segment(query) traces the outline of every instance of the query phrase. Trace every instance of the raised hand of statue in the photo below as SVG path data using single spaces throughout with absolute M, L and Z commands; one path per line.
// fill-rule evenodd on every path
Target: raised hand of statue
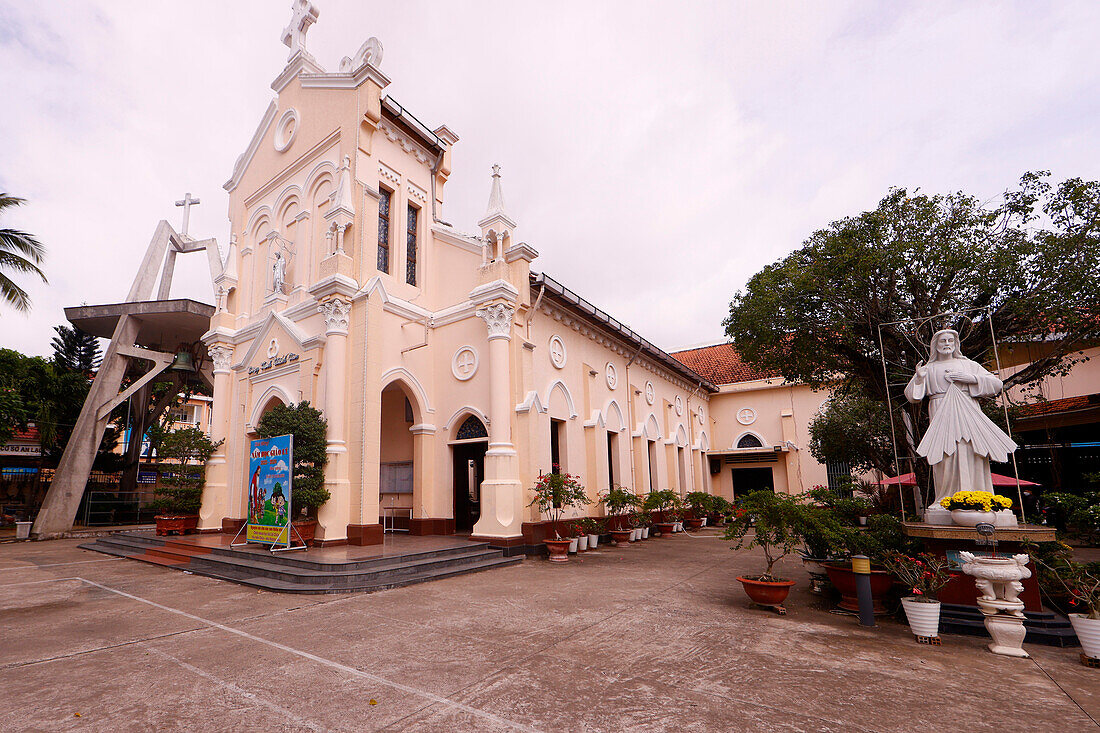
M 928 367 L 926 366 L 926 362 L 922 360 L 918 364 L 915 371 L 916 376 L 921 380 L 923 380 L 927 377 L 928 371 Z
M 964 372 L 953 370 L 947 370 L 944 375 L 947 380 L 951 382 L 955 382 L 965 384 L 977 384 L 978 380 L 977 376 Z

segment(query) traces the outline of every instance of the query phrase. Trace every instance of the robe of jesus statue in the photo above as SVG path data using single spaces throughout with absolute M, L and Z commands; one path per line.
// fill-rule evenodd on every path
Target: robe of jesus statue
M 935 487 L 935 507 L 940 500 L 959 491 L 993 491 L 990 461 L 1005 462 L 1017 446 L 1002 430 L 983 413 L 978 400 L 998 395 L 1003 389 L 1002 381 L 977 363 L 963 356 L 959 347 L 958 334 L 952 330 L 941 330 L 932 337 L 930 362 L 920 364 L 905 390 L 906 397 L 912 402 L 919 402 L 928 396 L 930 424 L 917 449 L 917 453 L 927 460 L 932 469 Z

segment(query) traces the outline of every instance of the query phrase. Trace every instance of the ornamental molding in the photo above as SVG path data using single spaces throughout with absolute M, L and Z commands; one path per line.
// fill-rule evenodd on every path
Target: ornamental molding
M 510 338 L 515 313 L 515 309 L 512 305 L 504 303 L 497 303 L 477 308 L 476 315 L 484 320 L 487 327 L 489 339 Z
M 422 164 L 427 164 L 432 161 L 434 156 L 430 155 L 426 149 L 417 143 L 390 124 L 387 120 L 384 119 L 379 122 L 378 128 L 385 136 L 389 140 L 395 144 L 408 154 L 412 155 L 416 160 Z
M 567 360 L 567 352 L 565 344 L 559 335 L 555 334 L 549 339 L 548 348 L 550 360 L 553 366 L 558 369 L 562 369 L 566 366 Z
M 396 171 L 385 164 L 386 163 L 379 162 L 378 172 L 381 177 L 399 187 L 401 184 L 401 176 Z
M 611 352 L 628 360 L 634 359 L 633 363 L 663 380 L 679 388 L 689 392 L 696 390 L 698 385 L 690 383 L 638 352 L 636 347 L 626 345 L 607 335 L 601 330 L 592 326 L 586 321 L 577 318 L 547 303 L 543 303 L 539 309 L 541 313 L 570 328 L 574 331 L 590 339 Z M 710 394 L 703 392 L 697 396 L 702 401 L 709 402 Z
M 750 407 L 746 407 L 738 410 L 736 414 L 736 418 L 739 423 L 746 426 L 751 425 L 756 421 L 757 415 L 756 411 Z
M 326 334 L 347 334 L 349 323 L 351 306 L 350 302 L 337 298 L 332 298 L 321 303 L 318 307 L 318 311 L 322 313 L 326 324 Z
M 452 357 L 451 368 L 452 374 L 454 378 L 460 381 L 467 381 L 471 379 L 476 375 L 479 364 L 479 358 L 477 350 L 473 346 L 465 345 L 458 348 Z
M 219 345 L 209 346 L 207 351 L 213 365 L 214 373 L 228 373 L 231 368 L 232 355 L 233 351 L 232 346 L 217 344 Z
M 418 200 L 422 203 L 427 203 L 428 192 L 410 181 L 407 184 L 407 191 L 414 199 Z
M 274 148 L 278 152 L 282 153 L 289 149 L 296 138 L 300 125 L 300 119 L 299 114 L 295 108 L 288 108 L 282 115 L 277 123 L 273 139 Z
M 610 390 L 616 390 L 618 383 L 618 378 L 617 369 L 613 363 L 609 361 L 605 367 L 605 376 L 607 385 Z

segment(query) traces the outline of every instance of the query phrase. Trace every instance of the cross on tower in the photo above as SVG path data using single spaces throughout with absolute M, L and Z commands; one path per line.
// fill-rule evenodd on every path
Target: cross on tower
M 188 236 L 189 219 L 190 207 L 201 203 L 199 198 L 191 198 L 191 194 L 187 191 L 183 200 L 176 201 L 175 204 L 178 208 L 183 206 L 184 210 L 180 235 Z
M 306 34 L 309 28 L 318 19 L 319 11 L 309 0 L 294 0 L 292 7 L 292 18 L 282 33 L 281 42 L 290 48 L 290 53 L 288 60 L 294 56 L 298 51 L 305 52 L 305 44 Z

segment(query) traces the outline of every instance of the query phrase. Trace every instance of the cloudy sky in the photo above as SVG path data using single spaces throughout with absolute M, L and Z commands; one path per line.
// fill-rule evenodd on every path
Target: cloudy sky
M 491 164 L 502 164 L 506 202 L 523 239 L 542 253 L 534 268 L 548 272 L 666 349 L 718 339 L 729 299 L 757 269 L 796 248 L 812 231 L 837 218 L 871 208 L 892 185 L 997 196 L 1027 170 L 1050 169 L 1056 177 L 1099 178 L 1100 3 L 708 2 L 389 2 L 315 0 L 322 14 L 308 35 L 308 47 L 329 70 L 373 34 L 385 44 L 382 68 L 394 81 L 387 91 L 431 127 L 445 123 L 459 135 L 443 217 L 469 232 L 485 209 Z M 269 86 L 287 58 L 279 34 L 289 17 L 290 0 L 90 2 L 0 0 L 0 188 L 29 202 L 0 223 L 34 232 L 48 248 L 48 285 L 27 282 L 35 305 L 28 317 L 0 307 L 0 346 L 45 355 L 64 306 L 118 301 L 124 296 L 158 219 L 180 220 L 173 202 L 188 191 L 203 201 L 192 213 L 191 234 L 226 239 L 228 196 L 222 188 L 272 96 Z M 180 259 L 173 295 L 212 301 L 201 255 Z

